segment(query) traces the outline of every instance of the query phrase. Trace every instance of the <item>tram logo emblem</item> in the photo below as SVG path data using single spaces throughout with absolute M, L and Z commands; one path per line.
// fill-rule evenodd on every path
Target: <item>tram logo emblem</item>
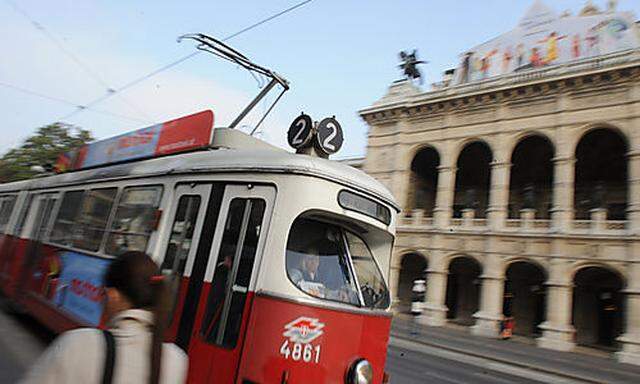
M 289 338 L 290 341 L 294 343 L 309 343 L 323 334 L 322 328 L 324 328 L 325 324 L 321 323 L 318 319 L 306 317 L 300 317 L 284 326 L 285 332 L 284 330 L 283 336 Z

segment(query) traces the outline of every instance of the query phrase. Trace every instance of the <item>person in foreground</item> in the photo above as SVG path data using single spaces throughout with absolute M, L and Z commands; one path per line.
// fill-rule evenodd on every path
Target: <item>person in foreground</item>
M 157 266 L 150 257 L 141 252 L 128 252 L 115 259 L 105 274 L 105 310 L 108 332 L 89 328 L 73 330 L 63 334 L 52 343 L 24 378 L 23 383 L 33 384 L 48 383 L 118 383 L 141 383 L 162 384 L 185 383 L 188 363 L 185 353 L 174 344 L 162 343 L 167 309 L 163 278 Z M 109 349 L 110 344 L 115 346 Z

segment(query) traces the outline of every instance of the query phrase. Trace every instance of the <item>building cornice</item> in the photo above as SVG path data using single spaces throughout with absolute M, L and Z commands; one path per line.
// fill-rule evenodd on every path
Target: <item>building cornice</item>
M 386 103 L 386 96 L 372 106 L 359 111 L 360 116 L 368 123 L 383 124 L 406 118 L 416 118 L 446 113 L 451 111 L 481 109 L 498 106 L 501 102 L 514 102 L 542 97 L 563 91 L 579 91 L 596 86 L 611 86 L 640 76 L 640 48 L 579 61 L 520 73 L 516 73 L 476 82 L 449 87 L 444 89 L 419 93 L 409 92 L 403 97 L 395 93 Z M 395 83 L 391 88 L 397 88 L 399 84 Z

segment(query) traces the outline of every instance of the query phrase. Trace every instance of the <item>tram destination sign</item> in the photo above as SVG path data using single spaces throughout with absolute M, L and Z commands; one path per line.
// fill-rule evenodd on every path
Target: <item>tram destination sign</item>
M 209 146 L 212 138 L 214 115 L 212 111 L 207 110 L 201 112 L 123 134 L 110 138 L 98 141 L 85 145 L 78 150 L 61 154 L 58 159 L 55 168 L 57 172 L 62 172 L 90 168 L 128 161 L 154 157 L 195 150 Z
M 338 204 L 345 209 L 361 213 L 382 222 L 388 226 L 391 222 L 391 213 L 389 209 L 381 204 L 351 192 L 344 190 L 338 194 Z

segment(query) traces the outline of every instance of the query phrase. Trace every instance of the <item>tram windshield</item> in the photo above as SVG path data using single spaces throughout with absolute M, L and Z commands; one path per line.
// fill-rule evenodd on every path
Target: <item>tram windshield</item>
M 286 256 L 287 272 L 290 279 L 299 289 L 312 296 L 328 300 L 372 308 L 387 308 L 389 304 L 389 294 L 381 273 L 366 242 L 353 233 L 336 225 L 309 219 L 300 218 L 295 221 L 289 235 Z

